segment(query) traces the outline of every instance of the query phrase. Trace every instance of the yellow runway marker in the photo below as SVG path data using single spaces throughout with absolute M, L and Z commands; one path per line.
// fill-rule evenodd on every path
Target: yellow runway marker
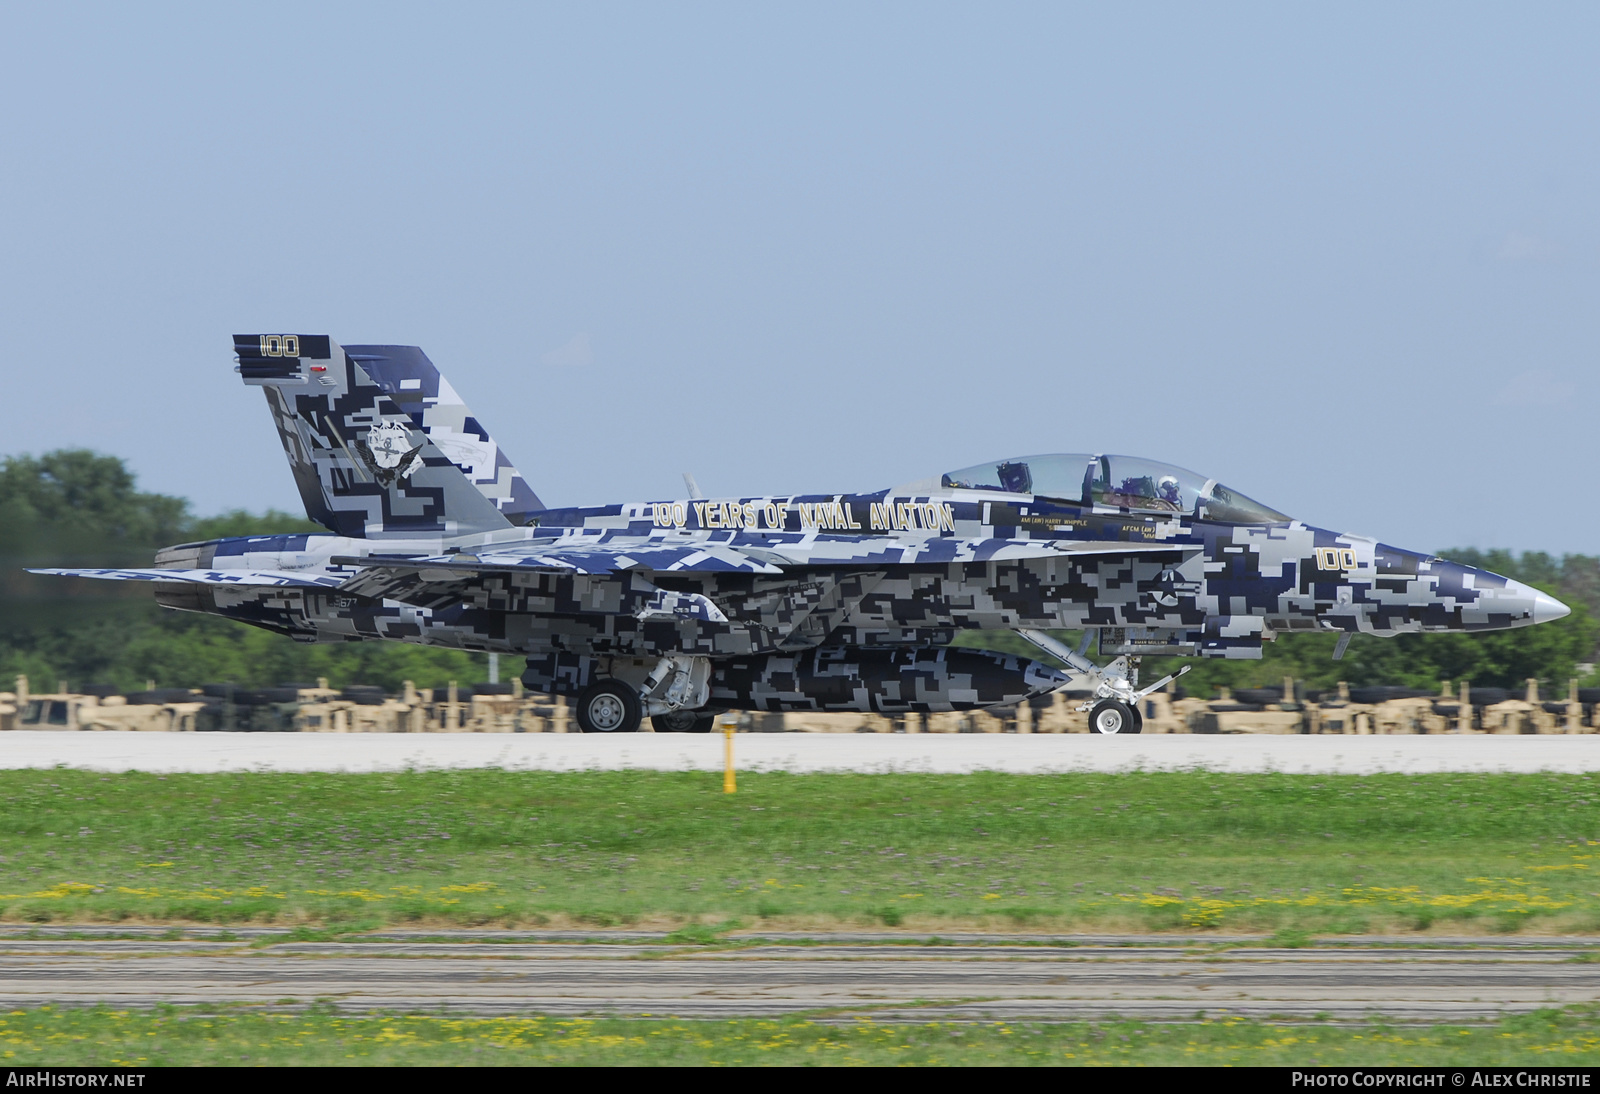
M 729 714 L 721 718 L 725 741 L 725 768 L 723 786 L 724 793 L 732 794 L 736 792 L 736 781 L 734 765 L 734 735 L 737 723 L 736 716 Z

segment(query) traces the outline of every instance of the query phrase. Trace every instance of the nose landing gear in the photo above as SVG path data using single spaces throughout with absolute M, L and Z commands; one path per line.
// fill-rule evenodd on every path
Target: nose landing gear
M 1139 701 L 1190 671 L 1189 665 L 1142 689 L 1138 689 L 1138 658 L 1119 657 L 1103 668 L 1097 667 L 1085 657 L 1090 632 L 1086 632 L 1083 647 L 1076 652 L 1044 632 L 1020 628 L 1015 632 L 1037 647 L 1064 663 L 1083 680 L 1072 681 L 1079 686 L 1088 685 L 1093 695 L 1077 709 L 1090 712 L 1090 729 L 1101 734 L 1139 733 L 1142 729 L 1142 716 L 1139 710 Z

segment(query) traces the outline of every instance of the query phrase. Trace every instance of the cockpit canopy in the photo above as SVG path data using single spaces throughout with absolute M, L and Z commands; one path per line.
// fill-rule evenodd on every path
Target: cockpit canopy
M 1291 519 L 1215 481 L 1181 468 L 1137 457 L 1081 454 L 1043 454 L 989 462 L 942 475 L 942 485 L 947 488 L 995 490 L 1041 496 L 1084 505 L 1122 508 L 1141 512 L 1172 513 L 1234 523 L 1272 523 Z

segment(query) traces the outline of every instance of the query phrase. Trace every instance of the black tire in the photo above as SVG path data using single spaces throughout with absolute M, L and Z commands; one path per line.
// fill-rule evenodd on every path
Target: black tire
M 656 733 L 709 733 L 715 720 L 716 715 L 694 710 L 682 710 L 651 717 L 652 725 Z
M 576 717 L 580 730 L 585 733 L 630 733 L 638 731 L 642 718 L 640 702 L 635 690 L 616 680 L 605 680 L 592 685 L 580 694 L 576 707 Z
M 1091 732 L 1103 734 L 1136 734 L 1142 732 L 1142 718 L 1137 711 L 1122 702 L 1112 699 L 1105 699 L 1095 705 L 1091 711 L 1089 720 Z

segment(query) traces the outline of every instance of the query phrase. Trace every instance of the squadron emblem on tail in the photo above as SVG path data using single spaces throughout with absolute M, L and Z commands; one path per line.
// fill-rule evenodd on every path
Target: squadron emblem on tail
M 397 479 L 406 479 L 415 468 L 417 458 L 423 448 L 423 443 L 411 445 L 411 432 L 397 422 L 385 421 L 369 429 L 364 439 L 356 441 L 355 447 L 377 481 L 388 487 Z

